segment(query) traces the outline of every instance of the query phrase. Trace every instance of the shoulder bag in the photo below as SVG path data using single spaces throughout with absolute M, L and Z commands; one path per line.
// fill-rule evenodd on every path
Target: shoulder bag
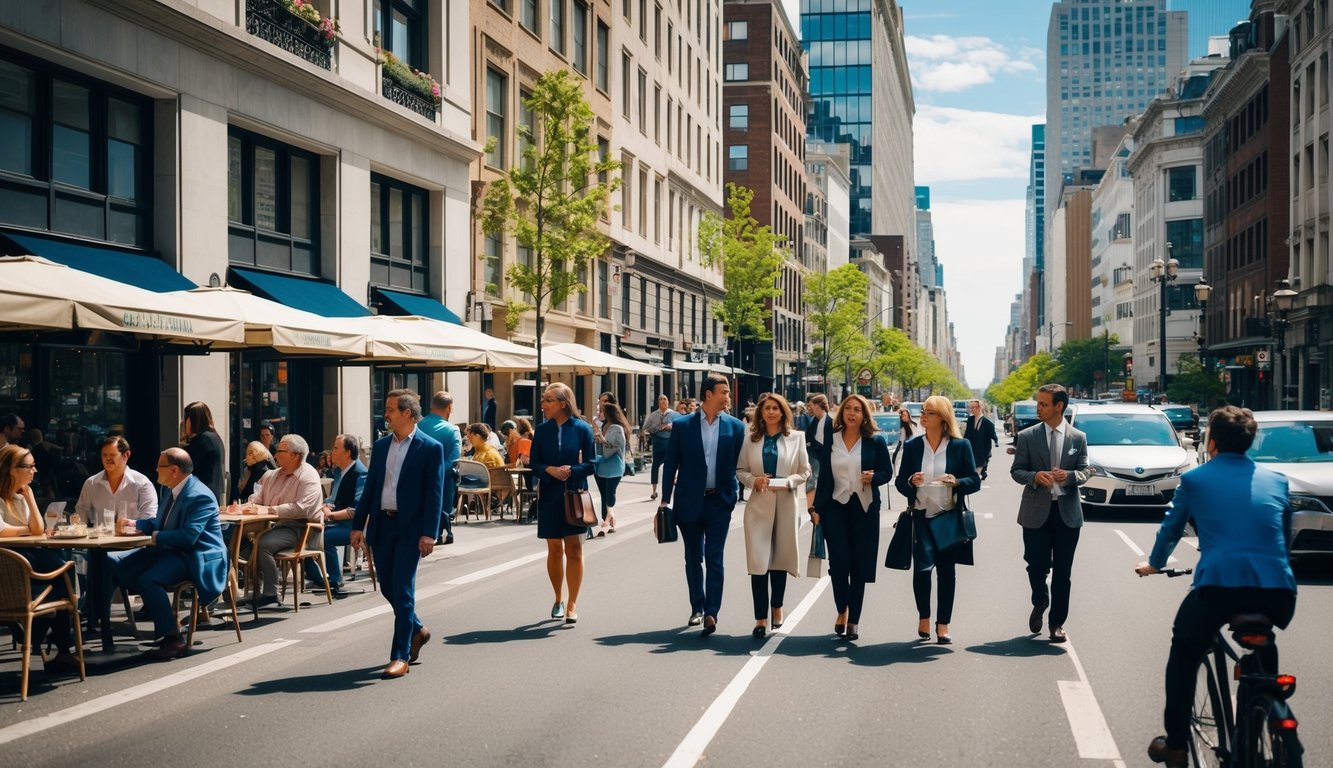
M 564 502 L 565 522 L 574 527 L 588 527 L 597 525 L 598 521 L 597 513 L 590 492 L 586 489 L 570 489 L 568 482 L 566 480 L 563 498 Z M 583 456 L 580 452 L 580 462 Z
M 884 564 L 886 568 L 901 570 L 907 570 L 911 568 L 913 545 L 913 521 L 911 511 L 907 510 L 900 513 L 894 527 L 894 532 L 889 543 Z
M 953 511 L 947 512 L 927 520 L 927 524 L 934 539 L 936 547 L 940 552 L 949 552 L 974 540 L 978 536 L 973 513 L 966 505 L 965 498 L 960 495 Z

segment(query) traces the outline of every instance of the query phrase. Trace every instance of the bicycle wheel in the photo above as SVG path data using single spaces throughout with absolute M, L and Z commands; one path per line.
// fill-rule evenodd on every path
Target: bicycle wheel
M 1193 765 L 1202 768 L 1222 765 L 1221 757 L 1225 749 L 1225 732 L 1219 725 L 1226 722 L 1221 697 L 1221 692 L 1213 665 L 1214 657 L 1210 652 L 1200 663 L 1195 687 L 1194 702 L 1191 713 L 1191 740 L 1189 746 Z
M 1277 730 L 1272 727 L 1273 721 L 1290 716 L 1285 705 L 1266 695 L 1260 695 L 1251 700 L 1237 722 L 1237 747 L 1238 765 L 1250 768 L 1301 768 L 1303 751 L 1296 733 L 1292 730 Z M 1280 706 L 1281 712 L 1273 712 Z

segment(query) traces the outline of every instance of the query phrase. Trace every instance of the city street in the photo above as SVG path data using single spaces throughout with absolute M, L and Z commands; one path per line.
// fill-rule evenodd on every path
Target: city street
M 194 653 L 177 663 L 131 665 L 50 684 L 35 661 L 29 702 L 18 702 L 18 654 L 0 651 L 0 743 L 9 764 L 27 766 L 247 765 L 294 757 L 306 765 L 761 766 L 1147 766 L 1146 744 L 1161 731 L 1162 675 L 1175 607 L 1188 587 L 1187 579 L 1137 578 L 1131 569 L 1152 546 L 1155 515 L 1093 518 L 1083 530 L 1076 562 L 1068 645 L 1056 646 L 1027 632 L 1029 601 L 1016 513 L 1020 489 L 1009 478 L 1002 444 L 987 483 L 971 501 L 978 517 L 977 567 L 959 569 L 952 647 L 918 642 L 909 573 L 882 569 L 870 588 L 857 644 L 833 639 L 834 608 L 827 579 L 802 578 L 789 584 L 784 627 L 765 641 L 754 640 L 739 509 L 728 545 L 726 596 L 717 634 L 704 640 L 684 624 L 689 614 L 679 544 L 657 545 L 652 535 L 646 471 L 624 481 L 617 533 L 587 543 L 587 576 L 575 626 L 548 619 L 552 597 L 534 527 L 498 521 L 457 525 L 457 545 L 437 548 L 418 577 L 419 612 L 435 636 L 408 677 L 380 681 L 392 630 L 386 603 L 363 579 L 348 583 L 355 595 L 330 607 L 320 598 L 299 613 L 264 611 L 238 645 L 229 625 L 199 635 Z M 1333 763 L 1333 667 L 1322 656 L 1333 633 L 1333 581 L 1326 562 L 1304 572 L 1294 629 L 1279 636 L 1284 669 L 1299 678 L 1294 704 L 1309 767 Z M 892 493 L 892 512 L 882 515 L 881 555 L 903 498 Z M 1198 553 L 1183 541 L 1176 565 L 1191 566 Z

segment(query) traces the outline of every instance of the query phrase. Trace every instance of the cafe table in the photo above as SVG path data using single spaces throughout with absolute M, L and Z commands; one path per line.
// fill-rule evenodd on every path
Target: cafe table
M 513 501 L 513 507 L 516 513 L 516 523 L 521 524 L 526 523 L 527 512 L 524 508 L 524 502 L 530 499 L 535 504 L 535 493 L 528 491 L 528 486 L 532 473 L 531 467 L 526 466 L 504 466 L 505 471 L 512 477 L 514 487 L 513 491 L 515 495 Z
M 232 571 L 239 574 L 241 565 L 240 548 L 246 536 L 252 534 L 259 535 L 265 532 L 280 518 L 275 514 L 233 513 L 222 513 L 220 519 L 222 524 L 237 526 L 229 545 Z M 257 558 L 252 548 L 249 560 L 245 562 L 246 588 L 254 592 L 257 578 Z M 258 619 L 258 604 L 256 600 L 253 604 L 254 618 Z M 237 595 L 238 603 L 241 596 Z
M 114 651 L 114 639 L 110 620 L 111 580 L 108 553 L 112 551 L 123 551 L 151 544 L 152 536 L 139 534 L 129 535 L 103 535 L 99 537 L 64 537 L 48 536 L 43 534 L 0 538 L 0 546 L 11 548 L 80 549 L 89 551 L 87 581 L 89 594 L 85 612 L 90 628 L 96 628 L 100 633 L 103 652 Z

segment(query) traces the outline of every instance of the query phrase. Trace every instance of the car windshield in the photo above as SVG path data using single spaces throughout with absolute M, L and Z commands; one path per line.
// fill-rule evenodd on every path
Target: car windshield
M 1037 416 L 1035 404 L 1016 404 L 1014 407 L 1014 417 L 1021 419 L 1036 419 Z
M 1168 417 L 1172 422 L 1185 422 L 1192 421 L 1193 417 L 1192 410 L 1188 407 L 1163 407 L 1161 409 Z
M 878 430 L 883 433 L 887 442 L 891 443 L 896 442 L 899 436 L 900 422 L 900 418 L 896 412 L 889 412 L 887 413 L 877 413 L 873 414 L 873 419 Z
M 1293 422 L 1260 423 L 1255 440 L 1247 455 L 1257 463 L 1300 463 L 1333 462 L 1333 422 Z
M 911 415 L 913 420 L 915 421 L 919 420 L 923 404 L 921 403 L 905 403 L 901 406 L 906 409 Z
M 1079 413 L 1076 419 L 1076 426 L 1086 434 L 1088 446 L 1174 446 L 1178 444 L 1175 432 L 1166 418 L 1158 414 L 1122 413 L 1118 414 L 1098 413 Z

